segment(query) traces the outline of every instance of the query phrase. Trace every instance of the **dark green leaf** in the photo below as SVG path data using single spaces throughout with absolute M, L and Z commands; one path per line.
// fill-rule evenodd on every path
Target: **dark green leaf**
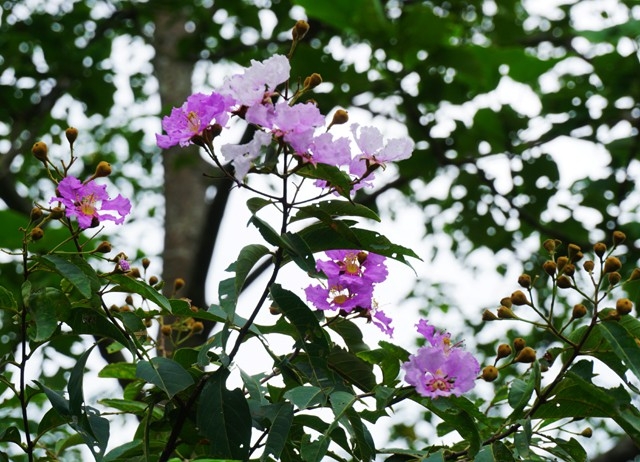
M 287 441 L 287 438 L 289 434 L 293 420 L 293 406 L 288 403 L 282 403 L 270 427 L 263 453 L 260 460 L 264 461 L 268 460 L 268 455 L 273 455 L 278 461 Z
M 71 310 L 69 317 L 66 322 L 76 335 L 87 334 L 110 338 L 124 345 L 128 345 L 129 341 L 124 335 L 106 316 L 103 312 L 88 308 L 75 308 Z
M 269 249 L 263 245 L 254 244 L 246 246 L 241 250 L 237 260 L 234 265 L 235 273 L 235 288 L 236 294 L 240 294 L 246 279 L 250 271 L 261 258 L 270 253 Z
M 210 455 L 214 457 L 243 460 L 248 460 L 251 436 L 252 420 L 248 404 L 241 389 L 228 390 L 225 384 L 228 374 L 227 370 L 221 369 L 213 374 L 204 385 L 197 410 L 197 424 L 202 436 L 209 439 L 210 445 Z
M 366 392 L 372 391 L 376 384 L 376 379 L 373 373 L 373 366 L 358 357 L 352 353 L 345 350 L 339 347 L 334 347 L 329 355 L 328 362 L 328 366 L 337 373 L 349 383 L 354 385 Z
M 83 390 L 83 382 L 85 371 L 85 366 L 88 358 L 96 344 L 94 344 L 79 357 L 76 363 L 71 371 L 68 385 L 69 401 L 69 408 L 72 415 L 77 416 L 81 414 L 84 401 Z
M 291 221 L 294 222 L 300 220 L 311 218 L 315 218 L 327 224 L 331 223 L 335 217 L 361 217 L 374 220 L 380 222 L 379 216 L 373 211 L 365 206 L 348 201 L 336 200 L 328 200 L 316 203 L 309 206 L 301 207 Z
M 640 378 L 640 348 L 636 342 L 635 337 L 628 332 L 622 325 L 614 321 L 608 321 L 600 323 L 602 336 L 606 339 L 616 355 L 623 363 L 639 380 Z
M 306 409 L 313 406 L 320 405 L 324 405 L 326 401 L 326 395 L 324 391 L 318 387 L 307 385 L 296 387 L 286 391 L 284 395 L 293 404 L 300 410 Z
M 5 310 L 14 312 L 18 312 L 18 307 L 15 299 L 12 293 L 4 287 L 0 286 L 0 310 Z
M 81 257 L 77 255 L 64 256 L 58 255 L 46 255 L 37 258 L 39 262 L 55 271 L 70 282 L 86 299 L 90 299 L 95 291 L 99 289 L 100 283 L 94 269 Z
M 192 377 L 180 364 L 168 358 L 160 357 L 156 357 L 148 361 L 139 361 L 136 368 L 136 377 L 144 380 L 155 385 L 161 389 L 171 398 L 177 393 L 186 389 L 194 383 Z
M 29 332 L 31 339 L 37 342 L 47 340 L 57 329 L 59 322 L 67 320 L 71 307 L 70 303 L 66 295 L 56 288 L 50 287 L 46 287 L 31 293 L 28 301 L 29 311 L 34 321 L 34 328 Z
M 145 282 L 128 276 L 123 274 L 117 274 L 116 273 L 105 276 L 105 277 L 117 286 L 111 288 L 109 292 L 120 292 L 136 294 L 154 303 L 159 307 L 169 313 L 171 313 L 171 305 L 168 299 L 155 289 Z

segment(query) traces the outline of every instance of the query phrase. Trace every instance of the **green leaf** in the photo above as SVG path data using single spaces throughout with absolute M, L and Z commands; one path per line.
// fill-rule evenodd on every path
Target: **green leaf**
M 39 421 L 38 426 L 37 435 L 40 436 L 49 431 L 62 425 L 67 424 L 68 420 L 59 413 L 55 408 L 50 408 L 45 414 Z
M 334 200 L 326 200 L 305 207 L 301 207 L 291 221 L 292 222 L 310 218 L 315 218 L 329 225 L 335 217 L 362 217 L 380 222 L 380 217 L 373 211 L 366 206 L 348 201 Z
M 260 210 L 266 206 L 273 204 L 273 201 L 259 197 L 253 197 L 247 200 L 246 204 L 250 212 L 254 215 Z
M 565 440 L 558 438 L 551 438 L 555 445 L 556 446 L 550 446 L 546 449 L 551 453 L 559 457 L 563 460 L 566 460 L 572 462 L 586 462 L 589 460 L 585 450 L 576 439 L 572 438 Z
M 62 256 L 60 255 L 47 255 L 36 258 L 39 262 L 55 271 L 60 275 L 71 283 L 80 293 L 85 299 L 90 299 L 95 292 L 100 288 L 100 282 L 94 269 L 81 257 L 77 255 Z
M 326 164 L 318 163 L 317 165 L 307 164 L 297 171 L 297 174 L 304 178 L 317 179 L 322 180 L 327 182 L 329 186 L 333 187 L 339 194 L 347 199 L 350 199 L 350 192 L 353 186 L 351 179 L 345 172 L 334 166 Z
M 328 357 L 328 366 L 337 373 L 349 383 L 355 385 L 365 392 L 371 391 L 376 385 L 376 379 L 373 373 L 373 366 L 358 357 L 352 353 L 345 350 L 339 347 L 334 347 Z
M 21 443 L 21 438 L 19 429 L 15 426 L 11 426 L 4 428 L 0 429 L 0 441 L 5 442 L 11 442 L 20 445 Z
M 225 383 L 229 373 L 226 369 L 220 369 L 211 375 L 207 380 L 201 392 L 196 416 L 197 424 L 201 435 L 210 440 L 210 455 L 214 457 L 244 460 L 248 460 L 251 438 L 252 421 L 249 407 L 243 393 L 240 389 L 228 390 Z
M 194 383 L 191 375 L 178 363 L 168 358 L 159 357 L 155 357 L 148 361 L 139 361 L 136 368 L 136 377 L 144 380 L 155 385 L 162 390 L 171 398 L 176 394 L 186 389 Z
M 0 286 L 0 310 L 4 310 L 8 311 L 17 312 L 18 308 L 17 303 L 12 293 L 4 287 Z
M 350 320 L 341 317 L 337 317 L 327 326 L 340 335 L 343 339 L 349 351 L 356 353 L 363 352 L 369 350 L 368 346 L 364 341 L 362 332 L 356 324 Z
M 88 308 L 81 307 L 72 309 L 66 322 L 72 330 L 74 334 L 80 335 L 85 334 L 95 335 L 110 338 L 124 345 L 129 345 L 129 341 L 119 329 L 109 320 L 103 312 Z
M 606 339 L 616 355 L 635 376 L 640 380 L 640 348 L 636 342 L 636 339 L 621 325 L 617 322 L 613 321 L 607 321 L 600 324 L 602 336 Z
M 409 266 L 411 266 L 405 257 L 411 257 L 420 260 L 414 251 L 405 247 L 391 243 L 386 237 L 377 232 L 348 226 L 345 222 L 338 220 L 334 220 L 331 226 L 321 223 L 312 225 L 302 230 L 298 233 L 309 245 L 311 249 L 314 253 L 333 249 L 353 249 L 369 251 L 395 259 Z
M 28 303 L 29 311 L 35 324 L 33 328 L 29 330 L 29 335 L 32 340 L 39 342 L 49 339 L 57 329 L 59 322 L 67 320 L 71 307 L 70 303 L 66 295 L 58 289 L 51 287 L 45 287 L 30 294 Z
M 265 461 L 269 460 L 269 455 L 273 455 L 278 461 L 282 452 L 287 442 L 287 439 L 292 425 L 294 414 L 292 405 L 288 403 L 282 403 L 270 427 L 263 453 L 260 460 Z
M 96 344 L 94 344 L 79 357 L 71 372 L 68 384 L 69 400 L 69 408 L 72 415 L 79 416 L 83 411 L 82 406 L 84 402 L 83 391 L 83 381 L 85 370 L 85 366 L 88 358 Z
M 324 331 L 319 324 L 318 319 L 312 310 L 294 293 L 284 289 L 278 284 L 273 284 L 270 289 L 271 295 L 289 321 L 294 325 L 298 333 L 298 339 L 303 341 L 302 346 L 306 349 L 312 349 L 314 353 L 327 355 L 329 352 L 329 345 Z
M 375 457 L 376 451 L 375 444 L 371 435 L 366 426 L 362 421 L 361 417 L 355 409 L 352 408 L 347 410 L 346 415 L 348 420 L 351 425 L 347 427 L 355 443 L 355 451 L 359 456 L 359 460 L 366 461 L 371 461 Z
M 147 414 L 149 409 L 149 404 L 143 402 L 125 399 L 109 398 L 99 400 L 101 404 L 117 409 L 121 411 L 139 416 L 143 416 Z M 152 416 L 154 420 L 160 420 L 163 416 L 163 411 L 158 407 L 153 407 L 152 412 Z
M 240 294 L 245 282 L 245 281 L 251 270 L 260 259 L 266 255 L 270 254 L 270 250 L 265 246 L 257 244 L 252 244 L 244 247 L 240 252 L 237 260 L 233 266 L 235 270 L 235 290 L 236 294 Z
M 523 380 L 518 378 L 514 379 L 509 388 L 508 400 L 510 405 L 514 410 L 514 413 L 518 413 L 523 410 L 529 401 L 533 393 L 534 387 L 534 383 L 529 376 L 529 380 Z
M 458 400 L 453 397 L 441 397 L 437 399 L 418 398 L 421 403 L 445 422 L 452 428 L 458 431 L 459 435 L 469 444 L 468 453 L 469 457 L 473 457 L 480 450 L 482 442 L 480 436 L 476 421 L 465 409 L 458 404 Z
M 326 394 L 321 388 L 313 386 L 306 385 L 293 388 L 285 392 L 284 397 L 289 400 L 300 410 L 306 409 L 313 406 L 319 405 L 323 406 L 326 401 Z
M 168 299 L 155 289 L 145 282 L 133 278 L 126 275 L 113 273 L 105 276 L 109 281 L 117 285 L 109 290 L 109 292 L 120 292 L 136 294 L 154 303 L 163 310 L 171 314 L 171 305 Z
M 49 388 L 37 381 L 33 381 L 45 394 L 49 400 L 55 410 L 62 416 L 71 416 L 71 413 L 69 405 L 69 401 L 65 399 L 62 392 L 55 391 Z
M 268 243 L 277 247 L 283 247 L 282 240 L 281 242 L 280 234 L 276 231 L 266 222 L 254 215 L 250 218 L 249 222 L 255 226 L 258 230 L 262 236 Z
M 316 262 L 311 249 L 307 243 L 297 234 L 287 232 L 282 237 L 283 244 L 286 244 L 285 252 L 285 260 L 287 256 L 299 266 L 305 272 L 310 275 L 315 275 L 319 272 L 316 269 Z
M 132 363 L 124 362 L 119 362 L 115 363 L 111 363 L 102 368 L 98 374 L 98 377 L 105 378 L 110 378 L 132 380 L 136 379 L 136 365 Z

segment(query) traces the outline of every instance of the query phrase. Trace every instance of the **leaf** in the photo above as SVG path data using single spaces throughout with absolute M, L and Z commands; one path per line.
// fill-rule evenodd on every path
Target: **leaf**
M 84 402 L 83 391 L 83 381 L 86 363 L 88 358 L 96 344 L 94 344 L 79 357 L 71 372 L 68 384 L 69 400 L 69 408 L 72 415 L 78 416 L 83 412 L 82 407 Z
M 286 252 L 285 256 L 290 258 L 305 272 L 310 275 L 315 275 L 319 272 L 316 269 L 316 262 L 312 251 L 307 243 L 297 234 L 287 232 L 282 236 L 282 240 L 286 245 L 285 252 Z
M 253 197 L 246 201 L 247 209 L 254 215 L 260 210 L 266 206 L 273 204 L 273 201 L 269 200 L 259 197 Z
M 59 426 L 67 424 L 67 418 L 63 417 L 56 409 L 52 407 L 45 414 L 39 421 L 38 426 L 37 435 L 40 436 Z
M 55 271 L 61 276 L 70 282 L 86 299 L 90 299 L 94 293 L 100 288 L 100 283 L 94 269 L 81 257 L 77 255 L 62 256 L 60 255 L 46 255 L 36 258 L 39 262 Z
M 110 378 L 132 380 L 136 379 L 136 365 L 132 363 L 124 362 L 119 362 L 115 363 L 111 363 L 102 368 L 98 374 L 98 377 L 105 378 Z
M 66 295 L 58 289 L 51 287 L 45 287 L 30 294 L 28 302 L 29 311 L 35 324 L 33 328 L 29 330 L 29 337 L 34 341 L 39 342 L 47 340 L 51 337 L 58 327 L 59 322 L 67 320 L 71 307 L 70 303 Z
M 360 228 L 345 226 L 345 222 L 338 220 L 334 220 L 331 226 L 321 223 L 315 224 L 301 230 L 298 234 L 307 242 L 314 253 L 334 249 L 353 249 L 369 251 L 395 259 L 409 266 L 411 266 L 405 257 L 410 257 L 421 260 L 414 251 L 405 247 L 391 243 L 389 239 L 377 232 Z
M 292 404 L 287 403 L 282 403 L 282 405 L 278 411 L 270 427 L 263 453 L 260 460 L 264 461 L 268 460 L 268 456 L 273 455 L 277 461 L 278 460 L 287 442 L 287 439 L 292 425 L 294 413 Z
M 270 254 L 270 250 L 265 246 L 257 244 L 252 244 L 244 247 L 240 252 L 238 258 L 233 266 L 235 270 L 235 290 L 236 294 L 240 294 L 248 275 L 251 270 L 260 259 L 266 255 Z
M 85 334 L 95 335 L 112 339 L 124 345 L 129 345 L 129 341 L 119 329 L 115 327 L 113 323 L 107 319 L 105 313 L 93 309 L 80 307 L 72 309 L 66 322 L 72 330 L 74 334 L 78 335 Z
M 640 348 L 636 342 L 636 339 L 621 325 L 617 322 L 613 321 L 607 321 L 600 324 L 602 336 L 606 339 L 616 355 L 635 376 L 640 380 Z
M 106 398 L 99 401 L 102 404 L 117 409 L 121 411 L 139 416 L 143 416 L 149 412 L 149 404 L 143 402 L 125 399 L 110 398 Z M 152 412 L 152 416 L 154 420 L 158 420 L 162 418 L 163 412 L 159 407 L 153 407 Z
M 373 211 L 366 206 L 348 201 L 336 200 L 323 201 L 307 206 L 301 207 L 291 221 L 292 222 L 310 218 L 315 218 L 323 222 L 328 224 L 332 222 L 333 218 L 346 216 L 367 218 L 375 221 L 380 222 L 380 217 Z
M 200 395 L 196 418 L 200 434 L 209 440 L 210 446 L 209 455 L 214 457 L 244 460 L 248 460 L 251 438 L 252 420 L 248 404 L 241 389 L 228 390 L 225 383 L 229 373 L 226 369 L 220 369 L 212 374 L 207 380 Z
M 376 379 L 373 373 L 373 366 L 358 357 L 352 353 L 345 350 L 339 347 L 334 347 L 328 357 L 328 366 L 351 384 L 355 385 L 365 392 L 371 391 L 376 385 Z
M 136 368 L 136 377 L 144 380 L 155 385 L 162 390 L 171 398 L 177 393 L 186 389 L 194 383 L 192 376 L 178 363 L 168 358 L 159 357 L 155 357 L 148 361 L 139 361 Z
M 49 388 L 37 381 L 33 381 L 45 394 L 49 400 L 55 410 L 62 416 L 70 416 L 71 414 L 69 405 L 69 401 L 64 398 L 62 392 L 58 392 L 53 390 Z
M 325 355 L 329 353 L 329 345 L 324 332 L 319 324 L 318 319 L 310 308 L 294 293 L 284 289 L 278 284 L 273 284 L 270 289 L 271 295 L 289 321 L 294 325 L 298 333 L 299 339 L 303 341 L 302 346 L 306 349 L 311 349 L 314 354 L 323 354 Z
M 289 400 L 300 410 L 306 409 L 313 406 L 319 405 L 323 406 L 326 401 L 326 394 L 321 388 L 308 385 L 293 388 L 285 392 L 284 397 Z
M 361 417 L 355 409 L 351 408 L 346 413 L 348 420 L 351 425 L 347 427 L 355 442 L 355 451 L 359 456 L 359 460 L 366 461 L 372 461 L 376 453 L 375 444 L 371 435 L 366 426 L 362 421 Z
M 421 403 L 459 433 L 462 438 L 469 444 L 468 453 L 468 457 L 473 457 L 480 449 L 482 443 L 476 421 L 467 411 L 458 404 L 458 400 L 445 397 L 441 397 L 437 399 L 418 398 Z
M 172 308 L 168 299 L 155 289 L 143 281 L 138 280 L 123 274 L 112 273 L 105 276 L 109 281 L 117 285 L 109 290 L 109 292 L 120 292 L 136 294 L 154 303 L 163 310 L 170 313 Z
M 4 287 L 0 286 L 0 310 L 4 310 L 8 311 L 17 312 L 18 308 L 17 303 L 12 293 Z
M 258 230 L 264 239 L 270 244 L 277 247 L 284 247 L 281 240 L 280 235 L 277 231 L 272 228 L 268 223 L 254 215 L 250 218 L 249 222 L 255 226 Z

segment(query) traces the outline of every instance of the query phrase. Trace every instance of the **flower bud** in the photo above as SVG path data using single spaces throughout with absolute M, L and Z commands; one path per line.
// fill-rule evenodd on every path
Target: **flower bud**
M 64 215 L 64 212 L 62 208 L 58 206 L 55 206 L 51 208 L 51 218 L 57 220 L 62 219 Z
M 306 77 L 303 84 L 303 89 L 308 90 L 312 89 L 316 87 L 322 83 L 322 78 L 320 74 L 316 73 L 312 73 L 310 76 Z
M 550 276 L 554 276 L 556 272 L 557 268 L 557 265 L 555 261 L 549 260 L 543 264 L 543 270 Z
M 585 305 L 581 304 L 577 304 L 573 306 L 572 314 L 572 318 L 577 319 L 581 318 L 585 316 L 587 312 L 587 309 Z
M 44 163 L 48 160 L 48 146 L 43 141 L 37 141 L 32 147 L 32 153 L 34 157 Z
M 283 313 L 277 304 L 272 304 L 269 308 L 269 310 L 270 314 L 274 315 L 278 315 Z
M 640 268 L 634 268 L 634 269 L 628 280 L 631 281 L 637 280 L 640 279 Z
M 622 266 L 621 262 L 618 257 L 610 256 L 612 257 L 608 257 L 605 261 L 604 268 L 604 272 L 607 273 L 618 271 Z
M 498 369 L 494 366 L 489 365 L 483 368 L 481 376 L 482 376 L 482 379 L 488 382 L 491 382 L 497 379 L 499 373 Z
M 364 251 L 359 251 L 361 252 L 358 252 L 356 257 L 360 265 L 363 265 L 366 260 L 368 256 L 368 253 Z
M 510 356 L 512 352 L 512 349 L 510 345 L 506 344 L 500 344 L 497 349 L 497 359 L 501 359 Z
M 564 269 L 564 268 L 569 261 L 568 257 L 564 256 L 560 256 L 562 257 L 558 257 L 556 261 L 558 274 L 559 273 L 561 273 Z
M 129 276 L 135 279 L 137 279 L 141 277 L 141 274 L 139 268 L 135 267 L 134 267 L 126 274 Z
M 303 20 L 298 20 L 294 26 L 292 30 L 292 37 L 294 41 L 301 40 L 305 36 L 308 31 L 310 27 L 307 21 Z
M 95 251 L 99 253 L 107 253 L 111 252 L 112 248 L 112 246 L 110 242 L 106 241 L 102 241 L 96 248 Z
M 65 135 L 70 145 L 73 145 L 78 135 L 78 131 L 75 127 L 70 127 L 65 130 Z
M 42 217 L 43 213 L 41 208 L 39 207 L 34 207 L 31 209 L 30 216 L 31 220 L 35 221 L 40 219 Z
M 44 234 L 44 232 L 42 228 L 38 227 L 34 227 L 30 232 L 30 236 L 32 241 L 37 241 L 43 238 Z
M 150 262 L 149 258 L 145 257 L 142 260 L 142 265 L 145 270 L 149 267 L 150 263 Z
M 195 321 L 191 326 L 191 332 L 194 334 L 198 334 L 204 331 L 204 325 L 203 323 L 199 321 Z
M 144 326 L 148 328 L 153 326 L 153 322 L 152 318 L 145 318 L 143 321 Z
M 569 244 L 568 247 L 568 257 L 571 262 L 575 262 L 582 258 L 582 254 L 581 249 L 578 245 L 574 244 Z
M 170 325 L 162 325 L 161 328 L 161 333 L 166 336 L 167 336 L 171 335 L 172 331 L 172 326 Z
M 513 343 L 515 351 L 521 351 L 526 345 L 526 341 L 522 338 L 516 338 Z
M 580 434 L 580 435 L 590 439 L 593 433 L 593 432 L 591 428 L 592 427 L 586 427 Z
M 514 319 L 518 318 L 516 316 L 511 309 L 505 306 L 500 306 L 497 310 L 497 312 L 498 318 L 503 319 Z
M 555 253 L 556 248 L 560 243 L 560 241 L 553 239 L 548 239 L 543 242 L 543 247 L 551 254 Z
M 633 306 L 633 303 L 627 298 L 621 298 L 616 301 L 616 309 L 617 313 L 621 315 L 625 315 L 629 314 L 632 310 Z
M 593 261 L 592 260 L 588 260 L 583 263 L 583 267 L 588 273 L 592 273 L 594 269 L 595 265 Z
M 599 242 L 595 244 L 593 248 L 596 255 L 601 258 L 603 257 L 607 250 L 607 245 L 601 242 Z
M 157 276 L 152 276 L 150 277 L 149 278 L 149 284 L 153 286 L 158 283 L 159 280 Z
M 565 275 L 560 275 L 556 280 L 557 287 L 563 289 L 567 289 L 572 287 L 572 284 L 570 278 Z
M 522 287 L 527 289 L 531 287 L 531 279 L 530 275 L 526 274 L 523 274 L 519 276 L 518 280 L 518 284 Z
M 620 282 L 622 277 L 620 273 L 618 272 L 613 272 L 608 274 L 608 279 L 610 286 L 614 286 Z
M 174 282 L 174 292 L 176 292 L 183 288 L 185 285 L 185 280 L 182 278 L 176 278 Z
M 534 362 L 536 358 L 536 351 L 530 347 L 524 347 L 518 354 L 515 359 L 514 362 L 529 363 Z
M 95 172 L 92 177 L 92 179 L 103 177 L 107 177 L 112 173 L 112 169 L 110 164 L 109 163 L 105 161 L 100 161 L 102 162 L 99 162 L 96 168 Z
M 570 263 L 566 265 L 565 266 L 563 269 L 564 274 L 570 277 L 572 277 L 575 273 L 575 265 L 574 265 L 571 263 Z
M 612 236 L 613 240 L 614 246 L 617 246 L 621 244 L 625 241 L 626 237 L 625 233 L 621 231 L 614 231 Z
M 511 297 L 503 297 L 500 301 L 500 305 L 503 306 L 510 308 L 512 307 L 512 304 Z
M 494 313 L 489 310 L 484 310 L 482 314 L 482 320 L 485 321 L 494 321 L 499 319 Z
M 514 305 L 518 306 L 525 305 L 529 305 L 530 303 L 525 295 L 522 291 L 518 290 L 511 294 L 511 300 Z
M 129 305 L 133 305 L 133 297 L 131 295 L 127 295 L 125 299 L 125 303 L 127 303 Z

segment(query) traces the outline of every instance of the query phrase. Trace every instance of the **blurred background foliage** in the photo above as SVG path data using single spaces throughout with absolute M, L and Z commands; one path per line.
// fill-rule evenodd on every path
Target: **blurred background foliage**
M 553 238 L 588 249 L 591 242 L 607 239 L 614 228 L 628 235 L 624 257 L 629 269 L 638 263 L 639 197 L 634 185 L 640 172 L 638 160 L 640 97 L 638 46 L 640 3 L 635 1 L 407 0 L 296 0 L 82 1 L 4 0 L 0 28 L 0 248 L 17 248 L 15 232 L 33 205 L 26 197 L 49 198 L 48 184 L 40 181 L 40 163 L 29 154 L 33 142 L 44 139 L 50 146 L 52 155 L 65 156 L 64 129 L 71 124 L 80 128 L 77 176 L 88 176 L 102 159 L 115 166 L 111 180 L 138 205 L 135 219 L 151 229 L 164 229 L 164 244 L 148 247 L 140 240 L 140 253 L 162 256 L 164 279 L 187 276 L 186 296 L 202 307 L 207 304 L 204 289 L 222 218 L 234 218 L 228 207 L 230 183 L 202 177 L 203 164 L 179 153 L 161 153 L 152 135 L 160 130 L 160 116 L 181 103 L 192 90 L 217 86 L 228 68 L 289 50 L 290 28 L 296 19 L 307 18 L 312 29 L 293 60 L 292 75 L 303 77 L 318 71 L 326 82 L 314 97 L 324 113 L 350 100 L 349 110 L 363 109 L 378 121 L 401 122 L 418 145 L 414 156 L 385 175 L 387 183 L 374 190 L 361 191 L 360 201 L 393 217 L 402 203 L 420 212 L 409 226 L 421 229 L 431 251 L 426 260 L 448 250 L 464 265 L 474 253 L 490 251 L 494 269 L 504 274 L 511 263 L 536 272 L 541 263 L 536 253 L 543 239 Z M 427 275 L 412 294 L 427 309 L 454 309 L 446 288 Z M 0 257 L 0 280 L 17 290 L 21 279 L 11 258 Z M 17 340 L 5 327 L 0 338 L 0 350 L 9 352 Z M 393 434 L 411 444 L 412 432 L 399 426 Z M 481 326 L 479 313 L 466 324 L 477 333 Z M 494 353 L 495 343 L 479 344 L 488 357 Z M 72 344 L 58 346 L 62 354 L 73 355 Z M 53 384 L 66 370 L 60 367 L 50 378 Z M 377 202 L 387 194 L 394 200 Z

